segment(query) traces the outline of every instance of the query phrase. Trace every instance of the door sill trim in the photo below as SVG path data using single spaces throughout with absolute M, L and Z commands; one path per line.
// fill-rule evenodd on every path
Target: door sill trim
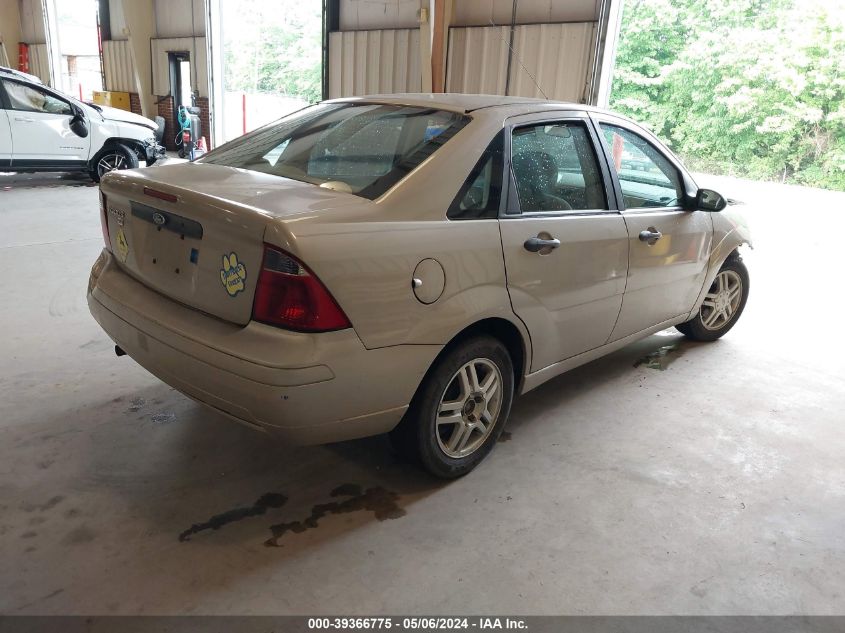
M 553 364 L 525 376 L 520 394 L 523 394 L 535 388 L 554 377 L 624 347 L 629 344 L 684 321 L 688 315 L 684 314 L 658 324 L 562 361 Z

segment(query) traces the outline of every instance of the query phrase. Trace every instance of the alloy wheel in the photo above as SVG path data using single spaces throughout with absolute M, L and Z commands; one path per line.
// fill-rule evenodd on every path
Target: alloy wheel
M 732 270 L 723 270 L 716 277 L 700 308 L 700 319 L 704 328 L 711 331 L 719 330 L 726 326 L 733 318 L 739 307 L 742 300 L 742 280 L 739 274 Z
M 435 430 L 439 447 L 450 458 L 464 458 L 479 449 L 494 429 L 501 410 L 503 389 L 501 372 L 494 362 L 484 358 L 477 358 L 466 363 L 454 374 L 442 396 L 437 411 Z
M 100 158 L 97 164 L 97 169 L 98 175 L 102 177 L 106 173 L 114 170 L 125 169 L 127 165 L 126 159 L 121 153 L 109 153 Z

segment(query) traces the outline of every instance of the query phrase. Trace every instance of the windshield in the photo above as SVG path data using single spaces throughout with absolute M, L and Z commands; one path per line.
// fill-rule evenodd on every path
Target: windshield
M 342 103 L 316 105 L 226 144 L 204 156 L 199 162 L 236 167 L 311 183 L 373 199 L 379 197 L 443 145 L 469 122 L 469 116 L 435 109 L 395 105 Z

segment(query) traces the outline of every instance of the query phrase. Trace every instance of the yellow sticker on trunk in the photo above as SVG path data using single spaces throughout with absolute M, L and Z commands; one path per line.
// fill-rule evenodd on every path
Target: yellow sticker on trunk
M 244 283 L 247 276 L 246 270 L 243 264 L 239 263 L 236 253 L 233 252 L 228 255 L 224 255 L 222 259 L 222 268 L 220 272 L 221 281 L 228 294 L 232 297 L 236 296 L 239 292 L 243 291 L 245 287 Z
M 125 263 L 127 259 L 129 252 L 129 247 L 128 242 L 124 233 L 123 229 L 120 229 L 116 236 L 116 253 L 120 261 Z

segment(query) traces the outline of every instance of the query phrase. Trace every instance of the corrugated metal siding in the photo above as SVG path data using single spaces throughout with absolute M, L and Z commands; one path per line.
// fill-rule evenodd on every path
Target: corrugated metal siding
M 341 31 L 385 29 L 416 28 L 419 22 L 418 11 L 422 6 L 429 7 L 429 0 L 339 0 L 339 22 Z
M 588 98 L 594 48 L 595 22 L 582 23 L 527 25 L 515 28 L 514 48 L 522 62 L 534 77 L 549 99 L 579 102 L 586 102 Z M 534 82 L 515 57 L 511 66 L 510 94 L 531 97 L 543 97 Z
M 206 38 L 202 37 L 188 38 L 175 38 L 151 39 L 152 63 L 152 80 L 153 94 L 161 96 L 170 94 L 169 60 L 167 52 L 186 52 L 190 53 L 192 68 L 196 78 L 194 89 L 198 90 L 201 97 L 208 97 L 208 84 L 207 61 Z
M 419 92 L 421 88 L 420 47 L 420 34 L 418 29 L 392 29 L 388 30 L 340 31 L 329 33 L 329 98 L 368 94 L 404 92 Z
M 154 8 L 157 34 L 159 38 L 171 38 L 191 36 L 205 36 L 205 0 L 155 0 Z M 193 33 L 191 29 L 193 23 Z
M 516 24 L 578 22 L 598 20 L 600 0 L 521 0 L 517 3 Z M 489 26 L 492 20 L 494 25 L 510 24 L 513 10 L 513 0 L 455 0 L 452 24 L 456 26 Z
M 29 44 L 29 73 L 39 77 L 43 83 L 48 84 L 50 79 L 49 64 L 49 56 L 46 44 Z
M 450 28 L 447 68 L 446 91 L 474 94 L 504 94 L 506 85 L 509 27 L 467 27 L 467 28 Z
M 31 44 L 44 44 L 46 41 L 44 18 L 41 0 L 21 0 L 19 5 L 20 11 L 21 41 Z
M 534 77 L 549 99 L 586 102 L 591 74 L 596 22 L 517 25 L 514 34 L 514 54 L 511 66 L 509 96 L 543 97 L 528 72 Z M 505 81 L 510 27 L 454 27 L 450 29 L 447 65 L 447 92 L 505 94 Z
M 105 72 L 105 89 L 111 91 L 122 91 L 136 93 L 138 90 L 135 81 L 134 65 L 130 46 L 128 40 L 113 41 L 105 40 L 103 44 L 103 64 Z

